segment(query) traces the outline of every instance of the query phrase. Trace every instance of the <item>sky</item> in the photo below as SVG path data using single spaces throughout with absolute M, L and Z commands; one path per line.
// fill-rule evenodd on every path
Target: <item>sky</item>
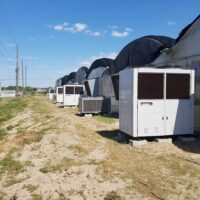
M 18 43 L 19 49 L 20 85 L 21 83 L 21 59 L 27 67 L 27 85 L 35 87 L 53 87 L 57 79 L 83 66 L 89 67 L 94 60 L 103 57 L 115 58 L 125 45 L 134 40 L 145 35 L 163 35 L 176 38 L 181 30 L 198 16 L 200 12 L 200 1 L 198 0 L 110 0 L 0 0 L 0 81 L 2 86 L 15 85 L 16 45 Z

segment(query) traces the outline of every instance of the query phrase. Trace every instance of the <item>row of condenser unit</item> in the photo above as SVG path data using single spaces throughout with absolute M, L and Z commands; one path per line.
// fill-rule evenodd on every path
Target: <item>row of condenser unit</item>
M 101 96 L 96 97 L 92 97 L 86 96 L 85 89 L 86 88 L 82 85 L 63 85 L 65 86 L 60 86 L 55 89 L 49 89 L 49 99 L 59 104 L 63 104 L 64 107 L 74 106 L 78 106 L 79 108 L 80 113 L 86 114 L 93 113 L 106 113 L 110 112 L 110 106 L 111 102 L 109 98 L 105 98 Z
M 174 69 L 165 69 L 143 68 L 136 68 L 132 69 L 125 69 L 119 73 L 119 130 L 133 137 L 165 136 L 170 135 L 180 135 L 193 133 L 194 127 L 194 76 L 194 70 Z M 110 100 L 102 97 L 87 97 L 83 96 L 84 90 L 84 86 L 80 85 L 66 85 L 63 87 L 57 87 L 56 92 L 56 96 L 57 102 L 63 102 L 64 106 L 73 105 L 79 105 L 79 109 L 81 113 L 88 113 L 92 111 L 94 113 L 96 108 L 97 113 L 109 108 Z

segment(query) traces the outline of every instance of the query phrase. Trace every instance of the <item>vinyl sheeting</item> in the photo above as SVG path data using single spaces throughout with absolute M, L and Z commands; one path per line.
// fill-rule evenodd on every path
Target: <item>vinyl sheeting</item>
M 80 67 L 76 73 L 75 79 L 74 82 L 75 83 L 84 85 L 83 84 L 86 79 L 86 77 L 88 70 L 88 68 L 84 66 L 82 67 Z
M 66 79 L 66 84 L 73 84 L 76 76 L 76 72 L 71 72 L 68 76 L 67 81 Z
M 138 67 L 143 66 L 150 63 L 159 56 L 162 50 L 168 48 L 172 47 L 175 43 L 175 40 L 172 38 L 164 36 L 148 35 L 150 36 L 145 36 L 135 40 L 126 45 L 121 51 L 116 58 L 110 65 L 109 70 L 110 74 L 115 74 L 119 72 L 127 67 Z
M 113 62 L 113 59 L 107 58 L 100 58 L 102 59 L 98 59 L 93 62 L 89 68 L 86 78 L 89 79 L 100 77 L 105 70 L 106 68 L 111 66 Z M 102 70 L 99 69 L 102 68 Z

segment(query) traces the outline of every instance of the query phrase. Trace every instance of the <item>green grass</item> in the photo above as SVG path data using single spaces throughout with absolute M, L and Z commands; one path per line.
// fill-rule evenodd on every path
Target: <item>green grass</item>
M 29 191 L 31 193 L 38 189 L 39 186 L 37 184 L 37 186 L 30 184 L 26 185 L 25 185 L 22 187 L 28 190 L 26 191 Z
M 2 174 L 6 172 L 10 174 L 12 173 L 13 174 L 17 174 L 23 171 L 23 164 L 22 166 L 21 162 L 14 160 L 11 153 L 9 153 L 1 160 L 0 161 L 0 174 Z
M 9 187 L 15 184 L 23 182 L 23 181 L 27 179 L 25 178 L 18 179 L 14 176 L 11 176 L 7 178 L 4 186 L 7 187 Z
M 60 160 L 57 164 L 53 165 L 50 165 L 52 164 L 48 162 L 44 167 L 39 170 L 43 173 L 55 172 L 57 171 L 61 172 L 62 170 L 66 170 L 65 169 L 70 167 L 76 164 L 74 160 L 66 157 L 64 157 L 64 158 Z
M 108 116 L 96 115 L 98 116 L 94 116 L 94 119 L 98 120 L 97 121 L 105 123 L 110 124 L 114 123 L 114 118 L 112 118 Z
M 7 126 L 6 128 L 8 131 L 13 129 L 15 127 L 12 125 Z
M 108 192 L 105 197 L 104 200 L 122 200 L 122 198 L 118 195 L 116 191 L 110 191 L 112 192 Z
M 44 115 L 42 114 L 48 115 L 48 119 L 51 115 L 50 115 L 52 112 L 52 107 L 53 105 L 49 102 L 46 101 L 46 97 L 42 96 L 38 97 L 36 97 L 32 98 L 32 106 L 33 110 L 37 112 L 38 113 Z
M 35 194 L 31 194 L 32 200 L 42 200 L 43 199 L 42 196 L 43 195 Z
M 8 120 L 13 117 L 20 112 L 22 112 L 27 105 L 27 100 L 25 99 L 19 99 L 21 98 L 17 99 L 11 100 L 6 100 L 6 102 L 0 104 L 0 123 L 4 122 L 4 121 Z
M 80 145 L 82 144 L 75 144 L 77 145 L 72 145 L 68 146 L 68 149 L 71 150 L 76 153 L 82 156 L 86 156 L 88 153 L 88 152 L 85 148 Z
M 7 131 L 4 129 L 0 129 L 0 140 L 1 140 L 7 135 Z

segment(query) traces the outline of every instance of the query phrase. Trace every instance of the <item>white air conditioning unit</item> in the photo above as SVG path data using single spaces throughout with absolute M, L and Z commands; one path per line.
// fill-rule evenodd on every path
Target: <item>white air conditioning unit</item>
M 110 111 L 110 99 L 106 99 L 102 97 L 82 97 L 78 100 L 80 101 L 79 105 L 79 109 L 80 113 L 85 114 L 92 114 L 105 113 L 109 113 Z
M 82 85 L 64 85 L 64 106 L 78 106 L 79 104 L 79 100 L 80 96 L 82 96 L 84 92 L 84 86 Z
M 62 105 L 63 101 L 63 86 L 60 86 L 56 88 L 56 103 L 61 103 Z
M 54 100 L 55 90 L 56 89 L 49 89 L 49 100 Z
M 194 103 L 194 70 L 174 69 L 136 68 L 132 69 L 126 69 L 120 72 L 119 83 L 119 110 L 120 130 L 125 133 L 133 137 L 141 137 L 166 136 L 192 134 L 193 133 Z

